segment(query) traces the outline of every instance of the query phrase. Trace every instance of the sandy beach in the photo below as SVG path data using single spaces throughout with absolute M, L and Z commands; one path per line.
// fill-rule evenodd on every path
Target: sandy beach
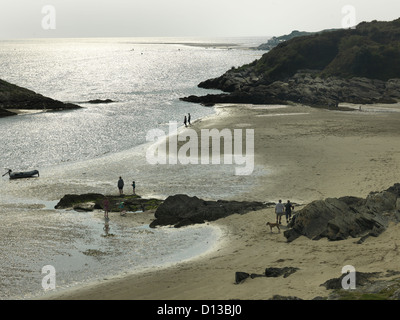
M 273 295 L 294 296 L 304 299 L 311 299 L 317 296 L 326 297 L 329 293 L 321 284 L 332 278 L 339 277 L 343 266 L 352 265 L 360 272 L 385 272 L 389 270 L 399 270 L 400 225 L 391 225 L 379 238 L 369 238 L 362 244 L 356 244 L 357 238 L 332 243 L 325 239 L 314 241 L 302 237 L 289 244 L 283 234 L 287 225 L 283 222 L 282 233 L 271 232 L 264 223 L 275 220 L 274 208 L 270 208 L 241 215 L 236 214 L 208 224 L 221 228 L 223 235 L 213 250 L 197 258 L 167 268 L 116 277 L 111 279 L 46 295 L 43 299 L 167 299 L 270 299 Z M 392 105 L 365 105 L 359 111 L 359 105 L 340 105 L 346 107 L 354 108 L 354 111 L 343 111 L 319 109 L 298 105 L 278 106 L 222 105 L 217 107 L 217 115 L 205 118 L 194 123 L 192 129 L 255 129 L 255 165 L 265 169 L 265 174 L 255 176 L 252 185 L 235 200 L 277 201 L 289 199 L 298 205 L 295 210 L 314 200 L 351 195 L 365 197 L 372 191 L 381 191 L 400 181 L 400 152 L 399 147 L 400 125 L 400 104 Z M 295 267 L 300 269 L 288 277 L 247 279 L 243 284 L 235 284 L 235 271 L 263 274 L 266 267 Z

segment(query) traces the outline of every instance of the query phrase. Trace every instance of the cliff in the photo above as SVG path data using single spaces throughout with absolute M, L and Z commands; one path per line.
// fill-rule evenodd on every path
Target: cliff
M 400 18 L 391 22 L 380 22 L 376 21 L 360 23 L 355 29 L 344 29 L 328 32 L 324 32 L 293 38 L 280 44 L 252 63 L 237 68 L 233 68 L 220 77 L 204 81 L 198 85 L 203 88 L 217 89 L 230 93 L 203 97 L 186 97 L 181 100 L 208 104 L 224 102 L 233 102 L 267 104 L 279 102 L 284 103 L 289 101 L 324 107 L 336 105 L 340 102 L 363 103 L 388 102 L 396 103 L 399 98 L 400 82 L 396 79 L 400 78 Z
M 36 93 L 32 91 L 7 82 L 0 79 L 0 117 L 15 115 L 15 113 L 6 109 L 44 110 L 45 109 L 50 110 L 61 110 L 81 108 L 79 106 L 74 104 L 68 103 L 64 103 L 60 101 L 52 99 Z

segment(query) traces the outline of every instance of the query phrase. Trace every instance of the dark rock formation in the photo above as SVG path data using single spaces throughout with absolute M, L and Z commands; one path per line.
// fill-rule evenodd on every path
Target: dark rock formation
M 250 277 L 250 274 L 249 274 L 245 272 L 236 272 L 235 275 L 235 284 L 239 284 L 243 282 L 248 278 Z
M 357 272 L 355 274 L 355 289 L 350 289 L 346 290 L 342 288 L 342 281 L 346 274 L 344 274 L 340 277 L 331 279 L 320 285 L 325 286 L 327 290 L 332 290 L 328 295 L 327 300 L 400 300 L 400 278 L 398 277 L 393 278 L 394 275 L 399 275 L 398 271 L 389 270 L 385 273 L 381 272 L 373 272 L 369 273 Z
M 331 198 L 315 201 L 307 205 L 297 213 L 289 224 L 290 229 L 283 233 L 289 243 L 302 235 L 311 239 L 316 240 L 326 237 L 330 240 L 341 240 L 351 237 L 362 237 L 362 242 L 369 236 L 377 236 L 383 232 L 387 227 L 390 220 L 399 221 L 400 201 L 400 184 L 396 184 L 383 192 L 373 192 L 368 195 L 366 199 L 353 197 Z
M 76 109 L 81 107 L 77 105 L 69 103 L 64 103 L 60 101 L 49 98 L 36 93 L 30 90 L 14 85 L 0 79 L 0 117 L 11 115 L 13 115 L 16 113 L 9 112 L 5 109 L 17 109 L 40 110 L 59 110 Z
M 265 276 L 268 277 L 279 277 L 283 275 L 284 278 L 286 278 L 297 271 L 300 268 L 291 267 L 287 267 L 279 268 L 269 267 L 271 268 L 266 268 L 265 272 Z
M 5 109 L 0 108 L 0 118 L 10 116 L 16 115 L 16 113 L 10 111 Z
M 86 103 L 94 104 L 98 104 L 105 103 L 105 104 L 107 103 L 111 103 L 116 102 L 110 99 L 103 99 L 105 100 L 99 99 L 92 99 L 94 100 L 90 100 Z
M 55 209 L 73 209 L 76 211 L 92 211 L 95 209 L 104 209 L 104 199 L 108 198 L 110 205 L 110 212 L 119 211 L 119 204 L 124 201 L 124 209 L 127 211 L 140 211 L 153 210 L 157 208 L 162 202 L 162 200 L 150 198 L 150 199 L 141 198 L 140 196 L 136 195 L 125 195 L 121 196 L 107 195 L 93 193 L 92 193 L 78 195 L 74 194 L 65 195 L 58 203 L 55 207 Z
M 170 196 L 158 207 L 155 213 L 155 219 L 149 226 L 153 227 L 165 225 L 173 225 L 176 227 L 180 227 L 193 224 L 202 223 L 206 221 L 213 221 L 236 213 L 239 214 L 243 214 L 252 211 L 261 209 L 267 206 L 261 202 L 249 202 L 227 201 L 222 200 L 214 201 L 208 201 L 182 194 L 177 194 L 179 195 Z
M 343 102 L 359 104 L 386 103 L 396 103 L 400 98 L 400 79 L 391 79 L 386 81 L 356 77 L 349 79 L 342 79 L 338 77 L 333 77 L 323 78 L 317 75 L 318 71 L 308 70 L 299 70 L 295 75 L 284 81 L 276 81 L 269 84 L 263 82 L 257 78 L 252 81 L 252 77 L 245 74 L 241 78 L 236 75 L 228 73 L 220 78 L 207 81 L 198 85 L 205 88 L 218 88 L 229 93 L 209 95 L 200 97 L 196 96 L 191 96 L 180 99 L 184 101 L 210 105 L 218 103 L 240 103 L 263 104 L 285 104 L 289 102 L 299 103 L 317 107 L 337 107 L 338 103 Z
M 262 277 L 278 277 L 283 276 L 283 278 L 287 278 L 288 277 L 292 274 L 296 272 L 299 268 L 292 267 L 288 267 L 278 268 L 270 267 L 272 268 L 266 268 L 264 274 L 253 274 L 255 273 L 250 274 L 245 272 L 236 272 L 235 275 L 235 284 L 239 284 L 243 282 L 248 278 L 250 277 L 252 279 Z
M 375 278 L 375 277 L 379 276 L 380 272 L 365 273 L 356 271 L 355 274 L 355 283 L 356 287 L 359 286 L 363 286 L 372 283 L 372 282 L 371 278 Z M 343 274 L 339 277 L 328 280 L 322 284 L 320 285 L 323 286 L 329 290 L 338 289 L 342 289 L 342 283 L 343 279 L 347 276 L 347 274 Z
M 74 206 L 89 202 L 96 202 L 96 201 L 104 199 L 105 197 L 104 195 L 95 193 L 90 193 L 86 194 L 82 194 L 80 195 L 74 194 L 68 194 L 66 195 L 56 204 L 55 209 L 62 209 L 73 208 Z
M 296 300 L 304 300 L 300 298 L 295 296 L 287 296 L 275 295 L 271 298 L 267 300 L 276 300 L 274 301 L 283 300 L 293 300 L 291 301 Z

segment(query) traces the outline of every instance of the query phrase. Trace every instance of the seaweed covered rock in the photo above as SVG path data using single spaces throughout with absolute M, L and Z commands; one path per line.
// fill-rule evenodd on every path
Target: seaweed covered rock
M 56 204 L 55 209 L 62 209 L 73 208 L 74 206 L 90 202 L 96 202 L 96 201 L 104 199 L 105 197 L 104 195 L 95 193 L 89 193 L 87 194 L 68 194 L 66 195 Z
M 55 207 L 55 209 L 72 209 L 76 211 L 92 211 L 95 209 L 104 210 L 104 199 L 107 198 L 110 204 L 110 211 L 120 211 L 119 205 L 122 201 L 124 204 L 124 209 L 128 211 L 143 211 L 156 209 L 163 201 L 163 200 L 151 198 L 147 199 L 136 195 L 125 195 L 121 196 L 111 195 L 106 195 L 94 193 L 90 193 L 86 194 L 67 194 L 59 201 Z

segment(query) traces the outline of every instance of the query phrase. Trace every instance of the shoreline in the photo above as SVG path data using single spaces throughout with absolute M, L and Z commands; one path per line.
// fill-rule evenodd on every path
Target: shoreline
M 91 279 L 87 279 L 82 282 L 71 284 L 65 287 L 57 288 L 56 291 L 50 291 L 34 295 L 27 300 L 49 300 L 58 299 L 57 297 L 65 295 L 73 295 L 80 292 L 84 288 L 87 290 L 96 290 L 97 286 L 115 282 L 124 282 L 127 277 L 140 277 L 148 275 L 148 274 L 157 273 L 165 269 L 172 269 L 178 267 L 182 264 L 192 263 L 204 259 L 218 251 L 225 241 L 224 228 L 213 225 L 205 225 L 201 226 L 197 225 L 191 227 L 198 228 L 210 228 L 214 229 L 213 232 L 217 238 L 211 247 L 200 253 L 198 253 L 194 256 L 176 261 L 168 262 L 161 265 L 145 266 L 130 270 L 122 270 L 118 272 L 114 272 L 107 275 L 98 277 Z
M 223 228 L 226 232 L 218 249 L 204 257 L 159 270 L 146 272 L 140 276 L 131 275 L 89 287 L 80 287 L 68 292 L 48 294 L 47 299 L 149 299 L 154 300 L 195 299 L 267 299 L 276 294 L 311 299 L 317 296 L 327 296 L 329 292 L 320 286 L 323 282 L 341 275 L 341 268 L 346 265 L 354 265 L 358 272 L 384 272 L 391 269 L 398 270 L 398 261 L 397 245 L 400 241 L 400 226 L 392 224 L 379 238 L 370 238 L 362 245 L 356 244 L 357 239 L 348 239 L 333 243 L 326 240 L 312 241 L 303 236 L 288 245 L 282 233 L 270 232 L 264 224 L 275 219 L 274 209 L 265 209 L 242 215 L 235 214 L 209 224 Z M 193 129 L 214 128 L 255 128 L 255 164 L 268 168 L 268 174 L 259 176 L 252 187 L 238 196 L 237 200 L 284 200 L 289 199 L 293 202 L 304 204 L 314 200 L 348 195 L 365 197 L 369 192 L 383 190 L 400 180 L 400 153 L 394 149 L 400 134 L 398 124 L 400 113 L 367 111 L 368 106 L 363 106 L 364 112 L 340 112 L 297 105 L 284 106 L 223 105 L 220 113 L 198 122 Z M 281 267 L 285 266 L 299 267 L 299 271 L 287 278 L 258 278 L 247 280 L 241 285 L 234 285 L 235 272 L 262 273 L 266 267 Z

